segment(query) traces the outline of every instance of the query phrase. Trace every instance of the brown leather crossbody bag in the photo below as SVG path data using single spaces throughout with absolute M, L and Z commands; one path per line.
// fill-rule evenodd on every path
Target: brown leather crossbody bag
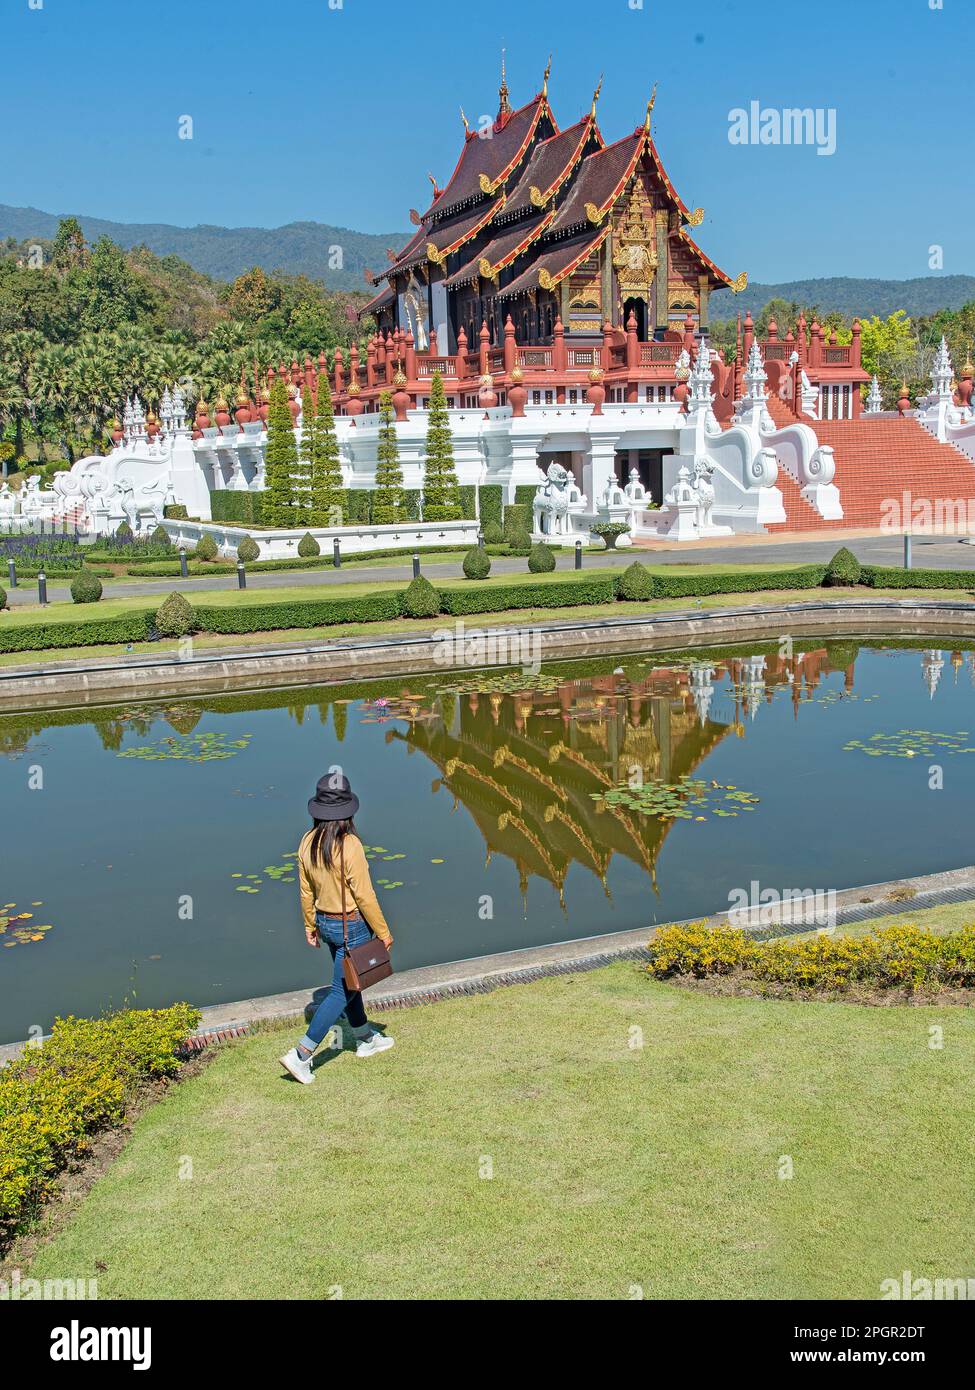
M 344 837 L 339 846 L 344 947 L 343 968 L 345 984 L 350 991 L 359 992 L 392 974 L 393 970 L 388 950 L 384 942 L 373 934 L 369 941 L 359 946 L 349 948 L 346 900 L 346 882 L 344 858 Z

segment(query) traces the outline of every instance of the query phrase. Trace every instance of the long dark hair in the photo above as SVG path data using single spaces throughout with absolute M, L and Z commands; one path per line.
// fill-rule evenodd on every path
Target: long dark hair
M 332 867 L 334 855 L 346 836 L 357 834 L 353 818 L 344 819 L 314 820 L 310 850 L 311 864 L 328 869 Z

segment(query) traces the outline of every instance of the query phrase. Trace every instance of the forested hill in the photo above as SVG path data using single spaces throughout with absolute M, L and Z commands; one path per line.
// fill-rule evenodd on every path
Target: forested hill
M 77 215 L 86 238 L 92 244 L 104 235 L 125 249 L 144 244 L 158 256 L 175 255 L 212 278 L 229 281 L 256 265 L 293 274 L 303 274 L 323 281 L 330 289 L 366 291 L 363 268 L 378 272 L 388 263 L 386 248 L 401 249 L 412 233 L 368 234 L 314 222 L 299 222 L 272 229 L 255 227 L 231 228 L 203 225 L 188 228 L 164 224 L 130 224 Z M 0 204 L 0 238 L 53 240 L 62 216 L 28 208 L 17 208 Z M 341 248 L 342 268 L 334 268 L 333 246 Z
M 905 280 L 891 280 L 843 277 L 803 280 L 778 284 L 754 283 L 738 296 L 725 289 L 714 293 L 710 301 L 712 317 L 729 319 L 740 310 L 743 314 L 749 309 L 755 317 L 771 299 L 780 299 L 805 306 L 813 306 L 824 315 L 836 311 L 849 318 L 856 315 L 886 317 L 901 308 L 911 317 L 930 316 L 942 309 L 957 309 L 975 299 L 975 275 L 931 275 Z

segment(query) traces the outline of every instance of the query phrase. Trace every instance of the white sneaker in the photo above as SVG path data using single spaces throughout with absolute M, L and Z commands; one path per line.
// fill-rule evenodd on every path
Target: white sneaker
M 281 1064 L 295 1080 L 303 1084 L 311 1084 L 315 1079 L 315 1075 L 311 1065 L 311 1059 L 302 1059 L 296 1048 L 292 1048 L 289 1052 L 279 1059 Z
M 369 1057 L 392 1048 L 394 1044 L 394 1039 L 377 1031 L 373 1031 L 368 1038 L 358 1041 L 356 1048 L 356 1057 Z

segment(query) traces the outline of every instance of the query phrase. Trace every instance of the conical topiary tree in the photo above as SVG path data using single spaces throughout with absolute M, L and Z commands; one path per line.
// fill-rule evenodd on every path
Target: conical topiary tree
M 343 487 L 338 444 L 335 429 L 333 404 L 327 373 L 323 371 L 318 374 L 318 393 L 312 447 L 310 524 L 318 527 L 340 524 L 343 508 Z
M 288 401 L 287 389 L 283 381 L 276 378 L 271 387 L 267 424 L 267 441 L 265 457 L 265 493 L 262 512 L 263 521 L 274 527 L 289 527 L 294 525 L 295 499 L 293 475 L 298 459 L 294 428 Z
M 297 468 L 295 472 L 295 525 L 306 525 L 310 519 L 313 466 L 314 443 L 316 430 L 316 415 L 314 401 L 307 383 L 302 388 L 302 427 Z
M 459 519 L 462 515 L 459 490 L 454 464 L 451 431 L 442 375 L 437 371 L 432 378 L 426 444 L 423 515 L 425 520 L 440 521 Z
M 399 463 L 398 444 L 391 393 L 387 389 L 380 394 L 380 423 L 377 448 L 377 464 L 372 519 L 374 525 L 393 524 L 405 519 L 403 476 Z

